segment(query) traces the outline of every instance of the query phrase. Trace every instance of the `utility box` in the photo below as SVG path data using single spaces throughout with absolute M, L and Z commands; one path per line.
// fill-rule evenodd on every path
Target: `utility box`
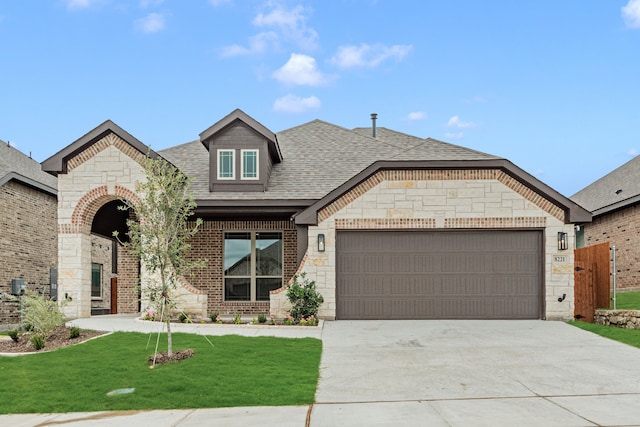
M 50 298 L 55 301 L 57 301 L 58 297 L 58 288 L 57 269 L 52 267 L 51 269 L 50 267 Z
M 26 286 L 25 281 L 24 279 L 12 279 L 11 285 L 12 285 L 11 289 L 11 293 L 14 295 L 22 295 L 24 294 L 26 290 Z

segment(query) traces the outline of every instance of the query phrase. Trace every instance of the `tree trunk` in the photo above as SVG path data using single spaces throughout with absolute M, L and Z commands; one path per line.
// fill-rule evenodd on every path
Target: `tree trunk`
M 167 340 L 168 348 L 167 353 L 170 358 L 173 355 L 172 344 L 171 319 L 170 316 L 170 314 L 166 316 L 167 328 Z M 165 308 L 168 313 L 168 305 L 166 302 L 166 297 L 165 299 Z

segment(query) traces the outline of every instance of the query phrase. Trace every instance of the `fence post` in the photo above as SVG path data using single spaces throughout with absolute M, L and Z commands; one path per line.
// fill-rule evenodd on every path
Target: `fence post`
M 616 249 L 615 245 L 612 245 L 611 249 L 612 253 L 612 273 L 613 295 L 613 310 L 617 310 L 616 299 Z

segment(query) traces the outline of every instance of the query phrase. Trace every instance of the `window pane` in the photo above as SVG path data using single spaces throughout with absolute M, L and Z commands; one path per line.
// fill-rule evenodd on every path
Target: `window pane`
M 233 165 L 233 151 L 229 150 L 222 150 L 218 152 L 219 159 L 218 170 L 218 176 L 221 178 L 234 178 Z
M 260 279 L 256 279 L 256 299 L 259 301 L 269 301 L 269 291 L 277 289 L 282 286 L 282 278 L 262 278 Z
M 92 265 L 91 284 L 91 297 L 101 297 L 102 267 L 102 265 L 93 263 Z
M 251 282 L 250 278 L 225 278 L 225 301 L 249 301 L 251 297 L 250 292 Z
M 242 151 L 242 178 L 257 178 L 257 151 Z
M 282 233 L 256 233 L 256 276 L 282 276 Z
M 224 248 L 224 276 L 251 276 L 251 233 L 225 233 Z

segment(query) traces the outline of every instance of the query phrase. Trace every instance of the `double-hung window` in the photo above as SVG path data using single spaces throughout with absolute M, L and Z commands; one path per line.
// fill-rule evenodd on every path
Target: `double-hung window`
M 220 180 L 231 180 L 235 179 L 235 150 L 219 149 L 217 152 L 217 178 Z
M 224 237 L 224 266 L 223 276 L 225 301 L 268 301 L 270 291 L 280 288 L 283 282 L 283 241 L 281 232 L 225 232 Z
M 242 179 L 247 180 L 256 180 L 259 178 L 258 171 L 258 150 L 245 150 L 241 150 L 242 164 Z

